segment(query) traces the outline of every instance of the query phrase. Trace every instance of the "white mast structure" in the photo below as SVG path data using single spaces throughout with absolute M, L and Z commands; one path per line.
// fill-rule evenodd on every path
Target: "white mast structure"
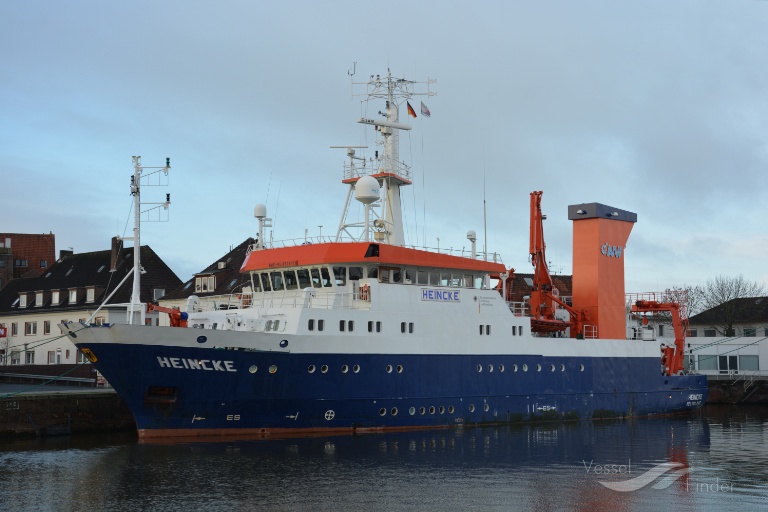
M 150 212 L 157 210 L 158 214 L 158 221 L 168 221 L 167 215 L 163 220 L 160 216 L 163 211 L 167 211 L 170 204 L 170 193 L 166 194 L 166 201 L 162 203 L 141 203 L 140 196 L 141 182 L 143 178 L 145 186 L 167 186 L 167 181 L 161 183 L 162 178 L 167 178 L 170 167 L 170 159 L 166 157 L 166 165 L 162 167 L 141 167 L 141 156 L 133 156 L 134 173 L 131 179 L 130 191 L 134 198 L 133 210 L 134 214 L 133 237 L 117 237 L 121 240 L 133 242 L 134 252 L 133 257 L 134 265 L 132 270 L 133 276 L 133 285 L 131 298 L 127 311 L 127 321 L 129 325 L 134 323 L 136 311 L 140 313 L 140 324 L 144 324 L 146 311 L 140 297 L 140 277 L 143 271 L 141 266 L 140 249 L 140 228 L 142 215 L 147 214 L 146 220 L 150 222 Z M 158 169 L 143 176 L 142 173 L 144 169 Z M 150 178 L 156 174 L 158 179 L 156 185 Z M 141 210 L 142 205 L 152 205 L 145 210 Z
M 353 85 L 366 85 L 366 91 L 367 101 L 381 99 L 385 100 L 385 111 L 378 112 L 384 119 L 359 118 L 357 122 L 362 124 L 373 125 L 382 137 L 375 143 L 383 149 L 375 152 L 375 158 L 367 160 L 355 154 L 355 148 L 366 148 L 366 146 L 331 146 L 335 148 L 346 148 L 350 163 L 346 165 L 343 182 L 350 185 L 344 209 L 335 240 L 340 242 L 344 233 L 358 241 L 370 239 L 370 228 L 373 227 L 373 237 L 375 241 L 400 246 L 405 245 L 400 193 L 400 187 L 411 184 L 411 170 L 399 157 L 399 130 L 411 130 L 410 125 L 399 122 L 399 107 L 415 96 L 434 96 L 437 92 L 431 92 L 428 87 L 437 81 L 429 78 L 426 83 L 394 78 L 388 69 L 387 77 L 371 76 L 368 82 L 352 82 Z M 363 222 L 347 222 L 353 190 L 357 199 L 365 205 L 365 218 Z M 371 177 L 377 181 L 384 199 L 373 197 L 372 183 L 364 177 Z M 427 91 L 418 93 L 413 90 L 417 84 L 426 84 Z M 356 237 L 349 229 L 362 227 L 362 232 Z M 358 183 L 367 190 L 361 192 L 354 189 Z M 355 164 L 355 160 L 363 162 L 360 168 Z

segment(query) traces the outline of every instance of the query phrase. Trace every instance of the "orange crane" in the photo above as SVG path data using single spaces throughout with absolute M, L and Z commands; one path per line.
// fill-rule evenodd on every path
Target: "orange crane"
M 663 346 L 661 350 L 662 354 L 662 363 L 665 375 L 680 375 L 684 373 L 684 358 L 685 336 L 688 321 L 684 311 L 684 307 L 680 302 L 672 300 L 664 300 L 660 301 L 637 298 L 632 304 L 631 311 L 635 313 L 658 312 L 670 312 L 675 338 L 674 346 Z M 654 294 L 648 294 L 649 296 L 655 298 Z M 647 323 L 647 319 L 644 319 L 644 323 Z
M 546 245 L 544 241 L 543 222 L 546 218 L 541 209 L 542 191 L 535 191 L 531 193 L 530 211 L 530 250 L 531 260 L 534 270 L 532 288 L 530 299 L 532 326 L 533 332 L 561 332 L 570 327 L 572 336 L 583 338 L 584 325 L 587 319 L 584 311 L 573 307 L 561 300 L 554 292 L 553 281 L 546 262 L 545 251 Z M 566 322 L 556 319 L 554 313 L 556 303 L 570 313 L 570 321 Z
M 181 312 L 178 307 L 169 308 L 149 303 L 147 308 L 147 312 L 157 311 L 165 313 L 169 315 L 170 327 L 187 327 L 188 314 L 185 312 Z

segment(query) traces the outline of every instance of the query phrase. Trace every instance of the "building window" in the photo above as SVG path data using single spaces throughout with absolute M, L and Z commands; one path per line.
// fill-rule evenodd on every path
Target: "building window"
M 28 260 L 24 259 L 18 259 L 16 260 L 15 261 L 15 266 L 17 267 L 21 267 L 25 268 L 28 267 Z
M 48 266 L 48 264 L 47 260 L 40 260 L 40 268 L 47 268 Z
M 25 322 L 25 335 L 36 335 L 37 333 L 37 323 L 36 321 L 34 322 Z
M 744 328 L 743 332 L 745 337 L 756 337 L 756 328 Z
M 659 336 L 663 336 L 664 334 L 664 325 L 659 325 L 658 328 L 658 332 Z
M 163 288 L 157 288 L 153 290 L 153 296 L 155 301 L 159 300 L 161 298 L 165 295 L 165 289 Z
M 688 337 L 697 337 L 697 329 L 690 329 L 687 334 Z
M 84 363 L 88 362 L 88 360 L 82 352 L 78 349 L 77 352 L 77 363 Z
M 77 300 L 77 290 L 70 290 L 69 293 L 69 303 L 72 304 L 76 304 Z
M 35 303 L 36 307 L 41 307 L 43 306 L 44 296 L 43 292 L 37 292 L 36 295 L 36 299 Z
M 697 370 L 717 370 L 717 355 L 697 355 Z
M 91 287 L 89 287 L 86 291 L 86 302 L 94 302 L 95 298 L 95 289 Z
M 50 334 L 51 330 L 51 321 L 49 320 L 45 320 L 44 323 L 44 330 L 43 334 L 46 335 Z
M 52 305 L 58 305 L 60 301 L 60 293 L 58 290 L 52 292 Z
M 716 330 L 714 329 L 705 329 L 704 332 L 704 336 L 707 337 L 713 337 L 717 336 Z
M 13 336 L 17 336 L 18 334 L 18 323 L 15 322 L 11 324 L 11 335 Z
M 48 351 L 47 353 L 47 357 L 48 363 L 46 364 L 55 364 L 55 351 Z
M 95 322 L 95 324 L 99 326 L 104 325 L 105 321 L 105 317 L 96 317 Z
M 759 371 L 759 355 L 739 355 L 739 368 L 743 371 Z
M 27 297 L 26 293 L 21 293 L 19 296 L 19 307 L 22 308 L 26 308 L 27 306 Z
M 30 364 L 34 364 L 34 351 L 30 351 L 26 352 L 25 360 L 25 364 L 32 365 Z

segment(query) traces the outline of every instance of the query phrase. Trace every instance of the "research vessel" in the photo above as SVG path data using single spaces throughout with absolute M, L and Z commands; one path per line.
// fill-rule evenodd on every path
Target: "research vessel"
M 582 419 L 680 413 L 699 409 L 708 395 L 706 377 L 686 373 L 683 363 L 685 321 L 678 302 L 663 296 L 626 296 L 624 288 L 625 245 L 638 215 L 600 203 L 570 205 L 567 214 L 573 225 L 572 296 L 561 296 L 546 265 L 541 191 L 530 193 L 530 293 L 516 301 L 510 289 L 515 270 L 506 267 L 497 254 L 478 250 L 474 230 L 467 233 L 472 248 L 460 251 L 417 247 L 405 243 L 400 192 L 412 183 L 412 171 L 399 157 L 399 133 L 412 127 L 398 117 L 401 109 L 417 116 L 411 103 L 434 83 L 394 78 L 390 73 L 361 82 L 367 101 L 381 103 L 379 115 L 357 119 L 375 133 L 376 145 L 368 157 L 361 146 L 343 146 L 348 157 L 341 180 L 347 189 L 346 202 L 336 235 L 322 239 L 301 238 L 295 242 L 276 242 L 266 235 L 271 225 L 264 204 L 255 207 L 259 233 L 240 270 L 248 282 L 235 297 L 213 309 L 192 295 L 182 310 L 152 306 L 170 314 L 171 326 L 144 326 L 145 305 L 133 304 L 128 324 L 69 324 L 60 326 L 133 411 L 140 437 L 313 434 L 320 432 L 355 433 L 405 429 L 440 428 L 519 421 Z M 661 344 L 641 323 L 643 316 L 664 311 L 675 324 L 675 343 Z M 354 209 L 363 217 L 351 219 Z M 422 101 L 422 115 L 430 114 Z

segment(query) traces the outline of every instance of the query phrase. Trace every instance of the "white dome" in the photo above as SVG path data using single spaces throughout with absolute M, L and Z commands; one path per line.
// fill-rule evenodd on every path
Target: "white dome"
M 257 204 L 254 208 L 254 217 L 259 218 L 266 218 L 267 213 L 266 206 L 267 205 L 261 204 Z
M 380 199 L 380 187 L 378 181 L 374 178 L 370 176 L 364 176 L 359 179 L 355 185 L 355 199 L 364 204 L 370 204 Z

